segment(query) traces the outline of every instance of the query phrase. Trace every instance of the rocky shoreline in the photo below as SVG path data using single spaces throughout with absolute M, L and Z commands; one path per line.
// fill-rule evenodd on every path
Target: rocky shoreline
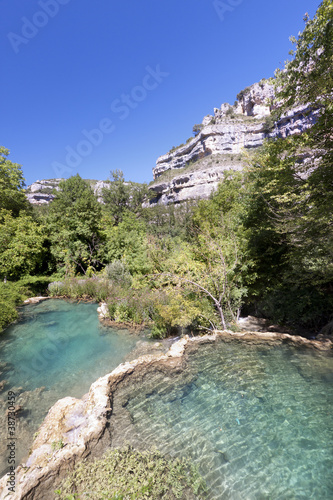
M 198 348 L 202 344 L 221 342 L 246 342 L 252 344 L 262 343 L 272 345 L 287 343 L 296 347 L 307 347 L 323 351 L 332 349 L 332 342 L 328 339 L 318 341 L 276 332 L 243 332 L 220 331 L 200 337 L 184 337 L 172 345 L 165 355 L 160 353 L 145 355 L 133 361 L 121 364 L 112 372 L 98 379 L 82 399 L 77 399 L 70 397 L 63 398 L 53 405 L 39 430 L 31 448 L 31 453 L 26 463 L 19 466 L 15 472 L 15 493 L 8 492 L 7 475 L 0 480 L 0 499 L 11 498 L 15 500 L 42 500 L 53 497 L 54 491 L 62 480 L 70 471 L 76 463 L 84 458 L 98 456 L 107 441 L 110 441 L 110 421 L 112 417 L 113 396 L 119 385 L 130 377 L 138 377 L 150 370 L 165 370 L 166 372 L 181 371 L 186 363 L 186 353 Z

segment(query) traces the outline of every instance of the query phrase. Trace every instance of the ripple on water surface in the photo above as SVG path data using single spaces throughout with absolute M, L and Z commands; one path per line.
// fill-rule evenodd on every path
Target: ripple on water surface
M 217 346 L 201 346 L 199 351 L 189 356 L 187 368 L 183 373 L 169 376 L 159 373 L 148 373 L 140 385 L 124 388 L 116 394 L 114 401 L 113 447 L 129 442 L 137 446 L 155 445 L 161 450 L 172 455 L 188 455 L 198 465 L 210 489 L 208 498 L 227 500 L 321 500 L 333 498 L 333 421 L 332 414 L 333 392 L 333 359 L 331 355 L 284 346 L 271 347 L 221 343 Z
M 66 396 L 80 397 L 89 390 L 90 385 L 98 378 L 110 372 L 119 365 L 135 346 L 139 338 L 125 330 L 120 332 L 102 325 L 98 319 L 96 303 L 72 303 L 61 300 L 50 299 L 35 305 L 23 306 L 20 322 L 9 327 L 2 335 L 0 341 L 0 381 L 6 381 L 3 393 L 6 397 L 7 391 L 13 389 L 16 394 L 16 404 L 23 407 L 17 418 L 17 433 L 16 466 L 26 454 L 34 433 L 42 421 L 50 407 L 59 399 Z M 6 433 L 6 398 L 2 398 L 1 419 L 1 432 Z M 4 439 L 1 451 L 1 474 L 6 470 L 6 451 Z M 1 438 L 6 438 L 4 433 Z

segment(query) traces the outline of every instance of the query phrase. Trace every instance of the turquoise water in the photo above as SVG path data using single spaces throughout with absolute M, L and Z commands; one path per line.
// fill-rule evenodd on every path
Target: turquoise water
M 103 326 L 98 319 L 96 303 L 72 303 L 61 300 L 51 299 L 38 304 L 23 307 L 20 322 L 9 327 L 0 338 L 1 381 L 6 381 L 1 400 L 1 419 L 5 417 L 7 392 L 12 389 L 16 395 L 16 403 L 22 407 L 22 411 L 18 414 L 17 423 L 18 452 L 17 463 L 25 456 L 32 441 L 32 437 L 51 406 L 59 399 L 66 396 L 80 397 L 88 391 L 91 384 L 100 377 L 110 372 L 123 361 L 141 337 L 131 334 L 126 330 L 119 331 Z M 5 432 L 6 425 L 5 421 L 1 421 L 2 432 Z M 5 466 L 2 461 L 0 473 Z M 1 449 L 1 457 L 5 455 Z
M 238 500 L 333 500 L 333 359 L 331 354 L 320 354 L 309 349 L 299 350 L 286 346 L 275 347 L 220 343 L 216 346 L 202 346 L 198 352 L 189 356 L 187 367 L 182 374 L 149 373 L 140 383 L 120 390 L 114 401 L 114 422 L 112 426 L 112 447 L 128 443 L 144 448 L 153 445 L 165 453 L 191 457 L 205 478 L 209 489 L 208 499 Z

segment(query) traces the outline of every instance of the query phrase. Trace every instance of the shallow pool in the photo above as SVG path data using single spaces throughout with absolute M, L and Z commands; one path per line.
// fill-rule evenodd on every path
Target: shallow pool
M 59 399 L 66 396 L 80 397 L 88 391 L 91 384 L 98 378 L 110 372 L 123 361 L 141 338 L 125 330 L 115 330 L 102 325 L 98 319 L 96 303 L 72 303 L 61 300 L 51 299 L 35 305 L 29 305 L 22 308 L 20 322 L 9 327 L 0 337 L 0 381 L 5 381 L 1 401 L 1 437 L 6 439 L 6 402 L 8 391 L 12 390 L 16 394 L 15 403 L 23 408 L 18 414 L 16 435 L 17 441 L 16 466 L 25 455 L 32 441 L 32 437 L 51 406 Z M 0 453 L 2 458 L 1 473 L 6 470 L 6 446 L 3 438 Z
M 221 343 L 216 346 L 203 346 L 195 353 L 189 355 L 186 369 L 182 374 L 148 373 L 137 385 L 121 388 L 114 400 L 114 419 L 112 427 L 112 447 L 130 443 L 140 448 L 155 446 L 165 453 L 191 457 L 205 478 L 209 489 L 208 499 L 235 500 L 333 500 L 333 355 L 284 346 L 251 346 L 240 343 Z

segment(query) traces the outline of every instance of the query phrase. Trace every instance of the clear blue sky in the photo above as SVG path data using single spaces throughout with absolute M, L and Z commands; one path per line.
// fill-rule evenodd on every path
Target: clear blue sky
M 316 0 L 221 0 L 219 13 L 213 0 L 28 0 L 0 0 L 1 92 L 1 107 L 0 144 L 11 150 L 10 159 L 22 165 L 27 185 L 38 179 L 69 176 L 78 173 L 85 178 L 106 179 L 112 169 L 122 169 L 126 179 L 141 182 L 152 180 L 152 170 L 158 157 L 192 136 L 192 126 L 224 102 L 233 103 L 239 90 L 265 77 L 273 76 L 275 68 L 282 66 L 292 46 L 288 36 L 298 34 L 304 27 L 303 16 L 307 11 L 312 18 L 320 2 Z

